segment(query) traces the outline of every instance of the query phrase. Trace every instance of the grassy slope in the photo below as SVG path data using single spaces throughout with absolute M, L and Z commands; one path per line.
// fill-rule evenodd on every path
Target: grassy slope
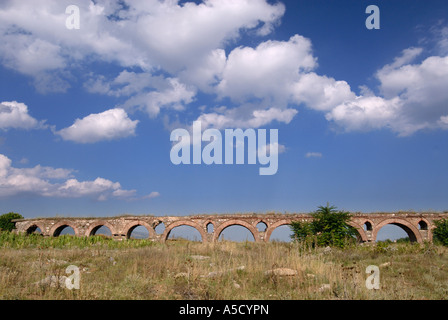
M 170 241 L 166 244 L 158 244 L 140 240 L 117 242 L 102 237 L 82 238 L 63 236 L 56 238 L 44 238 L 37 236 L 15 236 L 0 233 L 0 299 L 446 299 L 448 295 L 448 249 L 441 246 L 412 244 L 393 244 L 386 246 L 356 246 L 344 250 L 332 249 L 329 253 L 322 248 L 311 250 L 305 249 L 296 244 L 280 243 L 222 242 L 209 245 L 187 241 Z M 35 284 L 40 280 L 52 275 L 64 276 L 67 265 L 77 265 L 81 271 L 80 290 Z M 367 290 L 365 284 L 367 276 L 365 270 L 368 265 L 377 265 L 380 269 L 380 290 Z M 265 271 L 275 268 L 289 268 L 298 271 L 296 276 L 265 275 Z

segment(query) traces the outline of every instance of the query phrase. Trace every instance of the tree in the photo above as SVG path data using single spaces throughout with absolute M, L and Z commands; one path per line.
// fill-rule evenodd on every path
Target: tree
M 290 225 L 293 232 L 292 238 L 297 241 L 319 246 L 332 246 L 343 247 L 356 239 L 357 232 L 356 229 L 348 224 L 351 218 L 351 213 L 344 211 L 338 211 L 336 207 L 327 205 L 328 206 L 319 206 L 317 211 L 311 214 L 314 219 L 310 222 L 293 221 Z
M 10 212 L 0 216 L 0 230 L 3 231 L 12 231 L 15 227 L 15 223 L 11 221 L 13 220 L 16 219 L 23 219 L 24 217 L 18 213 Z
M 448 246 L 448 219 L 441 219 L 434 222 L 436 226 L 436 227 L 433 231 L 433 237 L 435 242 L 441 244 L 445 246 Z

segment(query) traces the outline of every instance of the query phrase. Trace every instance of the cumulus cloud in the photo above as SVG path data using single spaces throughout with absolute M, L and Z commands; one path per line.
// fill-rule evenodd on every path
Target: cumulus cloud
M 126 109 L 132 109 L 136 108 L 144 111 L 151 117 L 157 116 L 162 108 L 167 108 L 179 111 L 184 110 L 184 105 L 192 102 L 195 95 L 195 90 L 187 88 L 186 84 L 180 83 L 178 79 L 169 78 L 163 89 L 146 92 L 142 92 L 135 95 L 130 98 L 120 106 Z
M 73 4 L 69 1 L 49 0 L 39 0 L 32 3 L 11 1 L 0 6 L 0 38 L 3 44 L 0 49 L 0 59 L 2 64 L 27 75 L 38 78 L 47 71 L 62 70 L 70 72 L 70 66 L 86 60 L 97 59 L 101 61 L 115 62 L 124 67 L 138 67 L 148 71 L 161 68 L 171 73 L 180 71 L 209 56 L 210 52 L 239 37 L 243 30 L 253 30 L 261 35 L 267 35 L 285 12 L 284 4 L 270 4 L 264 0 L 207 0 L 202 3 L 171 1 L 130 1 L 125 3 L 121 1 L 99 0 L 94 2 L 82 1 L 78 3 L 82 20 L 80 30 L 69 30 L 64 26 L 68 16 L 65 12 L 66 6 Z M 60 73 L 60 82 L 68 77 Z
M 271 33 L 284 14 L 285 6 L 280 3 L 271 3 L 266 0 L 205 0 L 199 3 L 180 1 L 132 1 L 104 0 L 79 2 L 82 23 L 80 30 L 68 30 L 65 26 L 66 14 L 65 9 L 71 1 L 39 0 L 32 4 L 22 1 L 7 1 L 0 6 L 0 64 L 33 78 L 36 89 L 42 92 L 56 91 L 63 92 L 69 88 L 73 70 L 96 61 L 113 64 L 123 69 L 114 78 L 101 74 L 87 74 L 83 80 L 88 91 L 121 98 L 117 107 L 127 111 L 142 110 L 152 117 L 159 115 L 162 110 L 184 111 L 202 92 L 223 100 L 229 100 L 235 105 L 219 112 L 204 113 L 198 117 L 208 125 L 222 128 L 229 125 L 243 127 L 258 127 L 277 121 L 288 124 L 297 113 L 296 107 L 302 106 L 322 112 L 327 120 L 349 131 L 389 128 L 400 135 L 409 135 L 421 129 L 434 128 L 446 129 L 448 86 L 448 27 L 437 26 L 438 41 L 436 46 L 438 54 L 419 60 L 425 52 L 424 48 L 407 48 L 389 64 L 378 70 L 375 75 L 379 82 L 378 94 L 373 94 L 374 88 L 364 88 L 360 95 L 355 94 L 346 81 L 317 73 L 318 59 L 313 53 L 311 40 L 297 34 L 284 41 L 266 40 L 253 47 L 243 46 L 232 47 L 243 34 L 265 36 Z M 122 114 L 108 124 L 102 120 L 111 114 L 91 115 L 58 132 L 65 139 L 84 143 L 113 139 L 134 134 L 136 122 Z M 92 123 L 104 123 L 104 131 L 94 130 Z M 32 120 L 22 118 L 21 125 L 33 127 Z M 5 126 L 0 117 L 0 127 Z
M 45 197 L 72 198 L 90 197 L 99 200 L 105 200 L 111 198 L 118 198 L 127 199 L 135 196 L 137 190 L 126 190 L 122 188 L 119 182 L 115 182 L 99 177 L 91 181 L 78 181 L 74 176 L 74 170 L 69 169 L 46 167 L 38 165 L 32 168 L 13 168 L 11 159 L 0 153 L 0 197 L 8 197 L 26 193 Z
M 81 119 L 77 119 L 70 127 L 57 131 L 56 134 L 60 135 L 64 140 L 68 140 L 80 143 L 92 143 L 105 140 L 112 140 L 135 135 L 135 130 L 139 120 L 131 120 L 123 109 L 115 108 L 96 114 L 91 114 Z
M 353 99 L 356 97 L 346 81 L 337 81 L 330 77 L 318 75 L 312 71 L 317 67 L 317 59 L 313 56 L 311 42 L 310 40 L 299 35 L 294 35 L 287 41 L 264 41 L 254 48 L 248 47 L 238 47 L 231 51 L 226 59 L 223 67 L 217 68 L 220 72 L 215 75 L 216 85 L 212 86 L 219 98 L 229 98 L 240 105 L 235 108 L 225 109 L 220 112 L 203 113 L 198 119 L 209 125 L 219 129 L 226 126 L 241 127 L 259 127 L 276 121 L 288 124 L 298 112 L 293 106 L 303 105 L 314 110 L 325 111 L 331 110 L 340 104 Z
M 221 80 L 217 87 L 218 95 L 228 97 L 237 102 L 245 101 L 250 98 L 267 99 L 284 105 L 288 100 L 290 93 L 290 85 L 298 80 L 300 72 L 312 70 L 316 65 L 316 61 L 311 52 L 311 44 L 310 40 L 296 34 L 287 41 L 264 41 L 255 48 L 247 47 L 239 47 L 231 51 L 227 59 L 225 67 L 222 73 Z
M 390 100 L 375 96 L 359 96 L 352 100 L 347 101 L 337 106 L 326 114 L 326 120 L 333 121 L 344 128 L 348 131 L 366 131 L 374 129 L 379 129 L 383 127 L 393 127 L 394 121 L 398 121 L 398 113 L 402 106 L 401 102 L 398 97 Z
M 94 93 L 99 93 L 117 97 L 126 97 L 125 101 L 118 106 L 127 110 L 140 110 L 145 112 L 151 117 L 157 116 L 162 108 L 178 110 L 183 110 L 185 105 L 193 101 L 196 91 L 192 86 L 188 86 L 180 81 L 178 78 L 165 78 L 161 76 L 152 76 L 151 73 L 145 72 L 136 73 L 124 70 L 115 78 L 111 80 L 107 80 L 104 76 L 99 75 L 91 75 L 85 86 L 88 91 Z
M 391 64 L 386 65 L 377 71 L 376 76 L 380 83 L 379 88 L 381 95 L 362 95 L 344 102 L 331 109 L 326 115 L 327 120 L 333 121 L 348 131 L 359 130 L 363 131 L 384 128 L 388 128 L 402 136 L 407 136 L 423 129 L 446 129 L 444 118 L 448 113 L 448 61 L 448 56 L 430 56 L 417 63 L 411 63 L 424 52 L 422 48 L 410 48 L 403 51 L 401 55 L 395 58 Z
M 27 105 L 14 101 L 9 102 L 0 102 L 0 129 L 4 129 L 4 130 L 12 128 L 17 129 L 33 129 L 46 127 L 44 125 L 44 121 L 39 121 L 29 115 Z

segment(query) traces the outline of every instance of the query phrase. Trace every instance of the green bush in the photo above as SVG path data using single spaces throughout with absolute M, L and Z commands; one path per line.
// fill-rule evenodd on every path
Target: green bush
M 15 227 L 15 223 L 12 222 L 13 219 L 23 219 L 23 216 L 17 213 L 11 212 L 10 212 L 0 216 L 0 230 L 3 231 L 12 231 Z
M 433 236 L 434 242 L 441 244 L 445 246 L 448 246 L 448 219 L 442 219 L 434 222 L 436 226 L 436 227 L 433 231 Z
M 348 212 L 336 210 L 336 207 L 327 205 L 327 207 L 319 206 L 317 211 L 311 214 L 314 219 L 310 222 L 293 221 L 290 225 L 293 234 L 292 236 L 293 240 L 310 244 L 313 246 L 328 246 L 345 247 L 347 244 L 355 241 L 357 233 L 356 229 L 348 224 L 351 218 L 351 214 Z

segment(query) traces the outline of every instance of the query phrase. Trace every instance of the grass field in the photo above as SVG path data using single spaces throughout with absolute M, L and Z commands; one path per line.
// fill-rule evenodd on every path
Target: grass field
M 448 295 L 448 248 L 428 244 L 381 244 L 374 246 L 355 246 L 344 249 L 327 248 L 307 249 L 293 243 L 220 242 L 215 244 L 205 244 L 185 240 L 169 241 L 163 244 L 142 240 L 114 241 L 100 236 L 85 238 L 62 236 L 55 238 L 46 238 L 36 235 L 23 236 L 6 233 L 0 233 L 0 299 L 232 299 L 426 299 L 446 299 Z M 69 290 L 64 286 L 46 281 L 52 276 L 69 276 L 65 269 L 70 265 L 74 265 L 80 269 L 80 288 Z M 380 273 L 380 288 L 375 290 L 366 289 L 366 268 L 370 265 L 378 265 Z

